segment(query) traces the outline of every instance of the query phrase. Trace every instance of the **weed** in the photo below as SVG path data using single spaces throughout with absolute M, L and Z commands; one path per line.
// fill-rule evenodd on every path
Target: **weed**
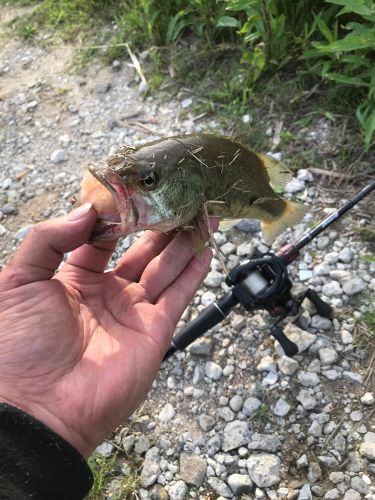
M 365 313 L 363 317 L 363 321 L 365 322 L 368 327 L 368 332 L 370 336 L 374 341 L 375 339 L 375 308 L 373 308 L 366 313 Z
M 114 455 L 110 458 L 106 458 L 104 455 L 95 454 L 90 457 L 89 462 L 88 462 L 93 474 L 94 480 L 93 486 L 87 499 L 90 500 L 95 500 L 99 498 L 101 494 L 105 492 L 106 487 L 109 481 L 113 476 L 113 470 L 116 460 L 116 455 Z
M 360 260 L 363 262 L 370 263 L 375 263 L 375 255 L 363 255 L 365 256 L 360 256 L 359 259 Z
M 86 500 L 99 500 L 106 497 L 109 492 L 112 499 L 138 499 L 137 492 L 139 484 L 138 461 L 127 458 L 124 467 L 128 470 L 126 475 L 119 475 L 121 462 L 118 452 L 110 457 L 107 457 L 97 454 L 92 455 L 89 460 L 89 465 L 92 471 L 94 478 L 93 486 Z
M 21 7 L 25 6 L 30 6 L 35 4 L 39 2 L 41 0 L 0 0 L 0 5 L 15 5 Z
M 367 349 L 371 351 L 375 345 L 375 309 L 373 305 L 366 313 L 364 313 L 361 319 L 356 325 L 357 333 L 356 331 L 355 343 L 358 347 Z
M 264 423 L 269 420 L 269 414 L 270 410 L 269 406 L 265 404 L 261 404 L 261 406 L 250 415 L 251 419 L 255 419 L 259 420 Z
M 24 40 L 28 40 L 32 38 L 36 35 L 37 31 L 37 29 L 35 25 L 29 24 L 21 24 L 18 30 L 18 35 Z

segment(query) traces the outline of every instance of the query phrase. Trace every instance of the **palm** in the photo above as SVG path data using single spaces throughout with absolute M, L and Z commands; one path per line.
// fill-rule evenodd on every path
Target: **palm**
M 125 420 L 145 397 L 155 377 L 179 317 L 193 294 L 192 279 L 196 287 L 204 271 L 194 258 L 188 266 L 192 252 L 186 244 L 168 243 L 187 255 L 182 258 L 183 266 L 175 267 L 170 250 L 165 258 L 162 253 L 155 258 L 156 250 L 164 248 L 171 238 L 164 235 L 155 235 L 148 238 L 157 249 L 149 250 L 149 258 L 141 266 L 136 247 L 126 254 L 115 270 L 107 273 L 82 267 L 83 258 L 90 262 L 88 252 L 99 252 L 95 247 L 78 249 L 54 279 L 29 283 L 6 292 L 7 300 L 0 303 L 0 323 L 5 327 L 7 352 L 13 352 L 17 362 L 6 370 L 13 387 L 13 403 L 35 414 L 39 406 L 48 414 L 47 423 L 56 419 L 73 434 L 72 443 L 78 435 L 80 449 L 87 454 L 115 427 Z M 107 261 L 112 249 L 101 257 L 100 268 Z M 24 408 L 24 400 L 33 402 L 31 408 Z M 0 379 L 0 394 L 4 393 Z M 209 262 L 206 255 L 205 269 Z M 15 401 L 14 394 L 20 395 Z M 185 280 L 180 279 L 186 273 Z M 94 266 L 99 266 L 97 259 Z

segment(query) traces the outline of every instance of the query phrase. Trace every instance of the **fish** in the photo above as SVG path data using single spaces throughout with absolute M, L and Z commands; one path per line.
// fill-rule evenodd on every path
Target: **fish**
M 281 162 L 271 156 L 255 152 L 232 138 L 213 134 L 190 134 L 168 137 L 138 146 L 126 146 L 119 148 L 109 159 L 86 166 L 81 185 L 81 203 L 91 202 L 98 213 L 98 219 L 90 241 L 116 239 L 146 229 L 163 232 L 175 230 L 191 231 L 199 227 L 204 215 L 217 216 L 221 221 L 221 227 L 233 224 L 244 218 L 252 218 L 260 221 L 265 241 L 269 244 L 288 227 L 295 225 L 302 219 L 306 211 L 304 205 L 282 198 L 278 193 L 292 177 L 290 170 Z

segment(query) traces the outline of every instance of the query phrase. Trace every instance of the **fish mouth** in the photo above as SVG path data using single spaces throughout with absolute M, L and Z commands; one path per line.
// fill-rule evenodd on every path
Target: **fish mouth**
M 107 190 L 107 194 L 113 199 L 107 199 L 105 208 L 97 205 L 93 199 L 93 204 L 98 213 L 98 218 L 90 239 L 90 241 L 105 240 L 113 240 L 132 232 L 137 224 L 139 217 L 138 209 L 133 199 L 132 194 L 123 179 L 115 172 L 107 167 L 101 168 L 96 165 L 89 165 L 87 169 L 89 173 L 97 181 Z

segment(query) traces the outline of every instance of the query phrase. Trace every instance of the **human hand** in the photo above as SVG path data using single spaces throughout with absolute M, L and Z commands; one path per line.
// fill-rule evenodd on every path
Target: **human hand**
M 13 258 L 0 274 L 0 401 L 7 402 L 34 416 L 63 437 L 87 457 L 110 431 L 126 420 L 143 400 L 156 376 L 165 352 L 169 345 L 177 322 L 199 286 L 208 269 L 212 254 L 207 248 L 201 258 L 195 257 L 184 232 L 173 235 L 147 232 L 124 254 L 113 271 L 103 273 L 115 247 L 115 242 L 84 244 L 89 238 L 96 220 L 96 212 L 88 204 L 80 207 L 67 216 L 36 224 Z M 65 253 L 72 251 L 68 260 L 55 275 Z

